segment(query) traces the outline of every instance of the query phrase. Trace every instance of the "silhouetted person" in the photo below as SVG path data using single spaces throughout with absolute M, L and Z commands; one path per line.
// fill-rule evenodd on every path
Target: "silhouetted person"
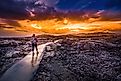
M 34 33 L 32 36 L 31 42 L 32 44 L 32 49 L 33 55 L 34 57 L 34 51 L 36 48 L 37 55 L 38 53 L 37 42 L 38 42 L 37 38 Z
M 34 51 L 36 48 L 36 55 L 37 53 L 35 61 L 36 60 L 37 60 L 38 55 L 39 51 L 38 53 L 37 43 L 38 41 L 36 36 L 34 35 L 36 34 L 33 34 L 31 39 L 32 49 L 32 53 L 33 51 L 32 56 L 31 64 L 32 62 L 32 67 L 34 67 L 34 62 L 35 64 L 34 57 L 34 53 L 35 55 Z

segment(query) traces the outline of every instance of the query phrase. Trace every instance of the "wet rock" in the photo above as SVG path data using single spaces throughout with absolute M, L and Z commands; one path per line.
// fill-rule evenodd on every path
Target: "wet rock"
M 121 74 L 119 75 L 118 75 L 116 79 L 118 80 L 116 81 L 121 81 Z
M 121 58 L 119 52 L 120 54 L 120 49 L 116 49 L 118 48 L 114 45 L 102 40 L 95 40 L 75 41 L 77 40 L 71 41 L 73 43 L 68 43 L 69 39 L 68 41 L 63 40 L 65 41 L 59 42 L 61 45 L 61 46 L 56 48 L 55 55 L 50 57 L 44 57 L 41 63 L 40 64 L 40 68 L 39 66 L 38 72 L 44 72 L 44 74 L 38 74 L 40 73 L 34 74 L 38 76 L 38 77 L 34 77 L 34 78 L 32 81 L 36 81 L 38 78 L 39 77 L 41 77 L 42 78 L 38 80 L 44 80 L 49 81 L 50 79 L 54 81 L 54 80 L 59 81 L 96 81 L 116 81 L 118 75 L 121 74 L 120 67 L 121 69 L 121 61 L 120 63 Z M 45 50 L 44 55 L 51 55 L 51 51 L 49 51 L 49 52 Z M 49 79 L 47 79 L 48 77 L 49 75 Z M 49 74 L 47 73 L 48 71 L 49 73 Z M 69 79 L 66 78 L 69 77 Z M 114 50 L 115 47 L 115 52 Z M 43 68 L 41 67 L 44 66 Z M 57 46 L 59 46 L 58 44 Z M 50 76 L 51 74 L 51 78 Z M 120 81 L 120 79 L 118 80 Z M 71 76 L 68 76 L 69 75 Z
M 14 54 L 13 53 L 12 58 L 16 58 L 20 56 L 18 54 Z
M 24 38 L 19 38 L 21 39 L 17 38 L 13 39 L 15 38 L 6 38 L 4 39 L 0 38 L 0 78 L 4 73 L 7 69 L 8 69 L 14 64 L 19 61 L 29 53 L 31 48 L 29 45 L 26 45 L 26 42 Z

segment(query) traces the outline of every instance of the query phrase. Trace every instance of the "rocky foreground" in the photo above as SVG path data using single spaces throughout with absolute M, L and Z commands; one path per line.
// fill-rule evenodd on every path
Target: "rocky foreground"
M 2 76 L 6 71 L 7 70 L 14 64 L 21 60 L 22 59 L 31 52 L 31 40 L 30 42 L 31 38 L 32 37 L 23 37 L 19 38 L 21 37 L 18 37 L 14 38 L 0 38 L 0 77 L 2 77 Z M 44 37 L 37 40 L 39 41 L 38 44 L 38 45 L 41 44 L 51 41 L 52 40 L 46 40 L 48 39 Z
M 62 39 L 59 41 L 53 44 L 47 46 L 44 52 L 44 56 L 42 61 L 40 62 L 39 67 L 36 73 L 31 81 L 121 81 L 121 38 L 118 36 L 111 35 L 111 37 L 107 36 L 103 36 L 96 38 L 88 38 L 90 37 L 82 38 L 70 38 Z
M 23 39 L 18 39 L 20 40 L 16 39 L 0 39 L 0 78 L 2 76 L 5 71 L 9 69 L 12 65 L 19 61 L 27 55 L 31 50 L 32 49 L 28 46 L 31 46 L 27 43 L 28 42 Z

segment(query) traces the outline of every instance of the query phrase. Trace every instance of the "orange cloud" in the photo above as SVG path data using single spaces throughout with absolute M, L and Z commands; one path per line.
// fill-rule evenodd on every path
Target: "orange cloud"
M 117 31 L 121 30 L 121 21 L 101 21 L 100 18 L 90 18 L 86 21 L 79 20 L 75 20 L 67 18 L 65 20 L 65 18 L 61 20 L 59 20 L 55 18 L 56 19 L 39 20 L 41 21 L 35 20 L 17 20 L 17 23 L 19 23 L 21 27 L 17 26 L 18 25 L 14 26 L 10 26 L 10 24 L 8 23 L 1 23 L 0 27 L 2 27 L 5 31 L 10 30 L 15 31 L 20 33 L 33 34 L 31 33 L 41 34 L 45 33 L 52 34 L 60 34 L 75 33 L 80 33 L 99 32 L 110 31 L 108 32 L 113 31 Z

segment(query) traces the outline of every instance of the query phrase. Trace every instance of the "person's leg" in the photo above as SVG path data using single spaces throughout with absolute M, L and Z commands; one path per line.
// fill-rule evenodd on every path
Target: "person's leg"
M 34 44 L 32 44 L 32 51 L 34 51 Z
M 34 57 L 34 48 L 35 48 L 34 44 L 32 44 L 32 54 Z
M 37 54 L 38 54 L 38 48 L 36 43 L 35 46 Z

